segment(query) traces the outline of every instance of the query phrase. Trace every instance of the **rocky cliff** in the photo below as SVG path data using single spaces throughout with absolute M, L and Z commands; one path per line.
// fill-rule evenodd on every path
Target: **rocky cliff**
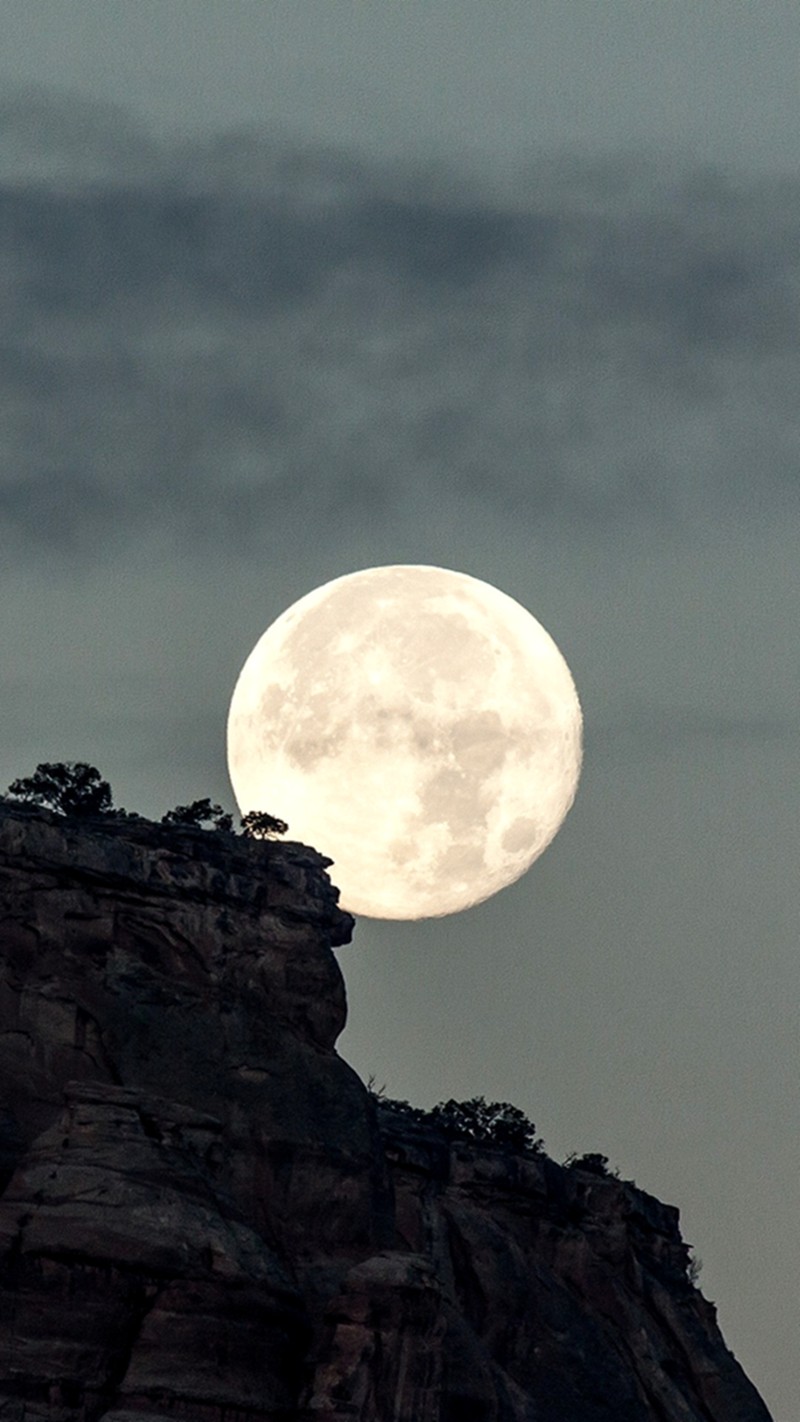
M 334 1048 L 345 1021 L 345 993 L 333 948 L 349 941 L 353 927 L 326 875 L 327 861 L 301 844 L 248 842 L 220 832 L 171 830 L 135 821 L 73 822 L 0 804 L 0 1417 L 5 1422 L 353 1422 L 770 1422 L 766 1410 L 719 1335 L 713 1307 L 691 1285 L 676 1212 L 625 1182 L 559 1166 L 542 1155 L 520 1156 L 456 1144 L 379 1106 Z

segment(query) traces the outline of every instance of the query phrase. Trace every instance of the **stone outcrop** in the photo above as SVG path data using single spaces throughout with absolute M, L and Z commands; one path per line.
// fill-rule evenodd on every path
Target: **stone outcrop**
M 720 1337 L 713 1308 L 691 1284 L 676 1211 L 621 1180 L 558 1166 L 542 1154 L 521 1156 L 455 1143 L 377 1102 L 334 1049 L 345 1020 L 345 993 L 333 948 L 349 941 L 353 926 L 326 874 L 327 861 L 306 846 L 125 821 L 71 821 L 0 803 L 0 1419 L 10 1422 L 353 1422 L 769 1422 L 767 1411 Z

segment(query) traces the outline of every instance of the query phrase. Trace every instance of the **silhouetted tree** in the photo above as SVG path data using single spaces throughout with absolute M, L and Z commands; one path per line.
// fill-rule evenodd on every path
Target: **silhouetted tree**
M 412 1106 L 407 1100 L 387 1097 L 385 1091 L 386 1086 L 376 1089 L 374 1083 L 374 1077 L 370 1077 L 366 1087 L 380 1109 L 390 1113 L 392 1117 L 402 1119 L 403 1123 L 430 1127 L 432 1112 L 424 1109 Z
M 161 823 L 171 825 L 199 828 L 207 824 L 218 830 L 231 831 L 233 827 L 233 818 L 218 805 L 213 803 L 208 797 L 194 801 L 189 805 L 175 807 L 163 816 Z
M 578 1170 L 604 1177 L 611 1177 L 616 1178 L 616 1172 L 610 1169 L 608 1157 L 603 1154 L 592 1152 L 581 1154 L 572 1153 L 564 1162 L 565 1168 Z
M 241 820 L 242 830 L 246 836 L 257 838 L 265 838 L 285 834 L 289 827 L 286 822 L 263 811 L 250 811 Z
M 431 1113 L 432 1123 L 440 1128 L 449 1139 L 490 1145 L 499 1149 L 520 1153 L 528 1153 L 541 1149 L 541 1142 L 537 1139 L 535 1127 L 520 1109 L 506 1102 L 486 1102 L 483 1097 L 476 1097 L 463 1102 L 448 1101 L 435 1106 Z
M 371 1092 L 381 1110 L 405 1124 L 418 1126 L 435 1131 L 450 1141 L 481 1145 L 510 1153 L 532 1155 L 542 1151 L 543 1144 L 536 1134 L 535 1126 L 522 1111 L 508 1103 L 487 1103 L 482 1096 L 459 1102 L 452 1099 L 438 1104 L 429 1110 L 413 1107 L 407 1101 L 390 1099 L 370 1085 Z
M 15 780 L 8 788 L 8 795 L 26 802 L 37 804 L 67 816 L 90 816 L 106 814 L 112 810 L 112 795 L 109 783 L 101 778 L 99 770 L 83 761 L 62 763 L 39 763 L 33 776 Z

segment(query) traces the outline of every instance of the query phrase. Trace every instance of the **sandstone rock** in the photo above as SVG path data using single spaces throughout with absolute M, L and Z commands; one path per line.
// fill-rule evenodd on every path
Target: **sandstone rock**
M 353 1422 L 769 1422 L 768 1414 L 718 1333 L 713 1307 L 691 1285 L 676 1211 L 619 1180 L 558 1166 L 542 1154 L 524 1157 L 455 1144 L 377 1104 L 334 1048 L 345 1019 L 345 988 L 331 947 L 349 942 L 353 921 L 339 909 L 321 856 L 297 843 L 250 843 L 224 833 L 161 827 L 138 821 L 80 823 L 0 804 L 0 1419 L 11 1422 Z
M 346 1274 L 337 1297 L 328 1306 L 311 1387 L 305 1399 L 307 1416 L 319 1422 L 343 1422 L 347 1417 L 391 1418 L 401 1422 L 437 1422 L 441 1414 L 442 1384 L 442 1345 L 445 1329 L 441 1286 L 428 1260 L 418 1255 L 387 1251 L 363 1261 Z
M 113 1400 L 150 1408 L 166 1395 L 229 1408 L 289 1407 L 295 1397 L 309 1334 L 303 1303 L 290 1277 L 267 1242 L 237 1216 L 233 1205 L 217 1190 L 221 1122 L 191 1109 L 126 1088 L 82 1083 L 66 1088 L 66 1107 L 57 1121 L 32 1145 L 0 1203 L 0 1252 L 5 1261 L 0 1307 L 0 1378 L 26 1398 L 35 1379 L 43 1398 L 58 1389 L 56 1415 L 71 1415 L 71 1406 L 103 1412 Z

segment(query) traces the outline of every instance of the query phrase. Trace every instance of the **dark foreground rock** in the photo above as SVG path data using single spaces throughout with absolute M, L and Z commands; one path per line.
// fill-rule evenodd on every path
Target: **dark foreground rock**
M 353 921 L 339 909 L 321 857 L 301 844 L 253 844 L 216 832 L 169 830 L 142 822 L 74 822 L 0 805 L 0 1419 L 5 1422 L 352 1422 L 770 1422 L 767 1411 L 720 1337 L 713 1308 L 689 1282 L 676 1211 L 624 1182 L 531 1157 L 458 1146 L 378 1105 L 334 1049 L 345 1020 L 345 994 L 332 947 L 349 941 Z

